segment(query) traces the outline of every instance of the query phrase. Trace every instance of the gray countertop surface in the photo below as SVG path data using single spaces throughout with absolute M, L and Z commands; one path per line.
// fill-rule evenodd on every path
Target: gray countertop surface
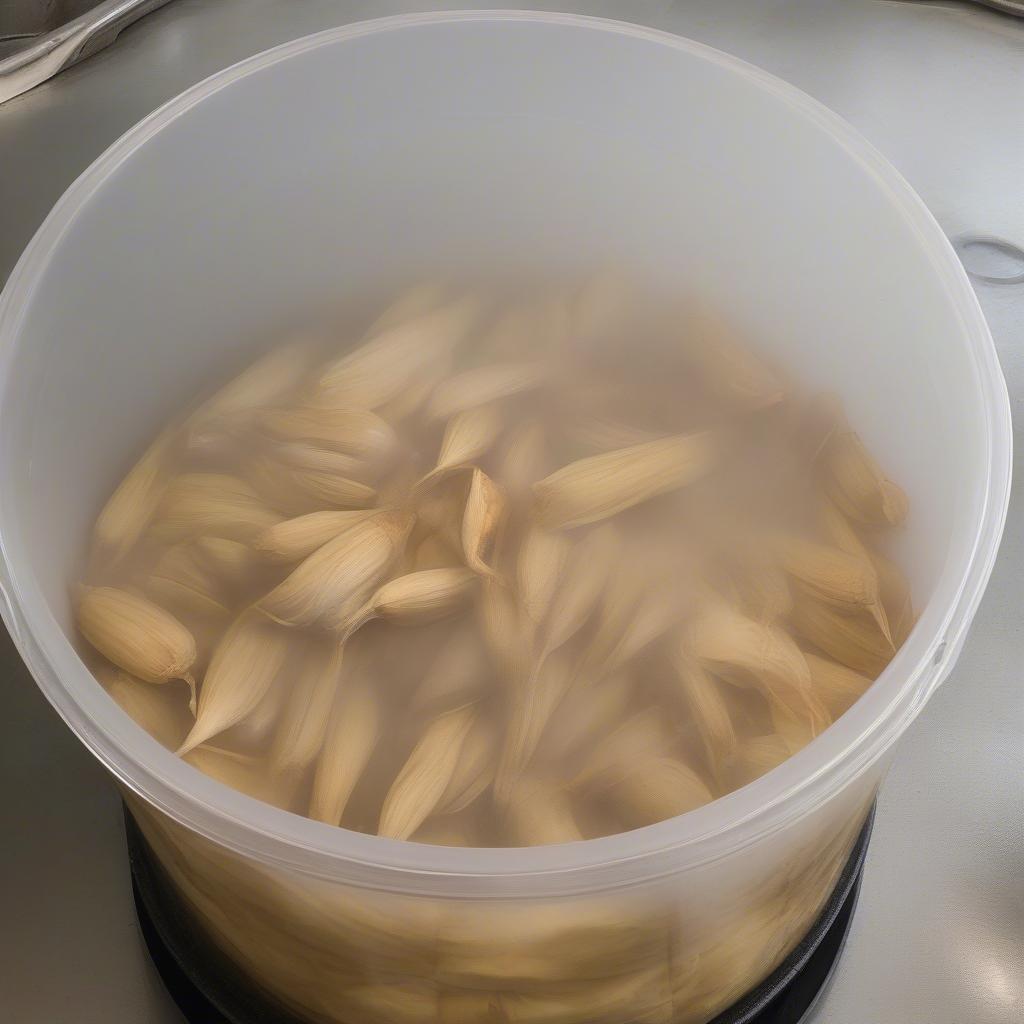
M 1007 1024 L 1024 1020 L 1024 640 L 1021 627 L 1024 568 L 1024 473 L 1018 473 L 1001 553 L 967 646 L 955 670 L 905 737 L 881 795 L 861 900 L 841 967 L 812 1017 L 819 1024 Z M 1024 244 L 1024 21 L 965 4 L 842 0 L 695 0 L 680 3 L 608 1 L 530 5 L 645 23 L 728 50 L 793 82 L 846 117 L 882 150 L 920 193 L 949 235 L 978 231 Z M 182 1021 L 145 955 L 132 906 L 118 798 L 101 770 L 43 700 L 6 636 L 0 630 L 0 1019 L 17 1024 L 106 1024 L 117 1021 L 169 1024 Z M 364 18 L 437 8 L 430 4 L 333 0 L 176 0 L 123 33 L 112 47 L 0 108 L 0 280 L 5 277 L 54 202 L 81 171 L 132 124 L 189 85 L 253 53 L 317 30 Z M 1024 390 L 1024 285 L 980 285 L 977 290 L 1001 356 L 1018 425 Z

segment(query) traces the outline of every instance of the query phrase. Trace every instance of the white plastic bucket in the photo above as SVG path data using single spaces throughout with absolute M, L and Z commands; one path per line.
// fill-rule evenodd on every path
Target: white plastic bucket
M 46 697 L 126 790 L 170 873 L 212 932 L 273 994 L 313 1019 L 366 1022 L 380 1009 L 363 989 L 391 986 L 412 1000 L 394 1019 L 441 1020 L 450 991 L 480 991 L 461 976 L 349 947 L 338 923 L 364 897 L 386 921 L 427 914 L 419 950 L 451 950 L 450 915 L 526 907 L 543 936 L 506 927 L 507 950 L 562 934 L 570 945 L 597 904 L 613 915 L 628 907 L 667 907 L 670 951 L 651 1020 L 703 1021 L 769 971 L 810 921 L 884 772 L 892 746 L 953 665 L 993 565 L 1008 500 L 1011 435 L 1007 395 L 991 339 L 966 277 L 935 221 L 899 175 L 848 126 L 808 97 L 755 68 L 699 44 L 635 26 L 560 15 L 479 12 L 384 19 L 317 34 L 246 60 L 186 92 L 127 133 L 73 184 L 32 241 L 0 298 L 0 575 L 6 624 Z M 510 851 L 453 849 L 394 842 L 325 826 L 258 803 L 206 778 L 155 743 L 106 696 L 74 651 L 68 592 L 99 504 L 162 422 L 308 310 L 430 267 L 524 266 L 535 272 L 576 266 L 623 263 L 663 284 L 681 282 L 720 301 L 805 382 L 841 392 L 851 419 L 911 496 L 912 512 L 897 554 L 911 576 L 921 618 L 904 647 L 856 707 L 796 756 L 754 783 L 685 816 L 630 833 L 584 843 Z M 282 937 L 308 927 L 315 943 L 338 943 L 311 977 Z M 717 982 L 708 970 L 728 928 L 748 955 Z M 260 908 L 245 937 L 234 932 L 228 901 L 251 897 Z M 528 976 L 511 995 L 555 1006 L 561 991 Z M 803 893 L 801 913 L 780 914 L 793 892 Z M 243 881 L 208 884 L 227 864 Z M 320 991 L 324 963 L 342 979 Z M 560 907 L 557 927 L 540 911 Z

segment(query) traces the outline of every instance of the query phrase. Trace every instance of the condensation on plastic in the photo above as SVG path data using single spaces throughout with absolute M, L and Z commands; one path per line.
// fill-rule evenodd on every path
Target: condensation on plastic
M 635 26 L 560 15 L 482 12 L 411 16 L 353 25 L 294 42 L 236 65 L 183 94 L 130 131 L 75 182 L 38 232 L 0 297 L 0 587 L 9 595 L 4 617 L 40 687 L 80 738 L 134 797 L 156 848 L 173 866 L 176 849 L 206 852 L 180 858 L 176 880 L 215 932 L 247 963 L 213 881 L 224 862 L 237 866 L 236 897 L 251 909 L 252 928 L 292 936 L 274 975 L 275 992 L 296 1005 L 302 958 L 341 969 L 353 902 L 398 899 L 435 911 L 550 906 L 566 943 L 594 900 L 605 920 L 657 904 L 674 921 L 699 920 L 709 932 L 673 962 L 669 1016 L 654 1006 L 650 1020 L 691 1020 L 687 1006 L 724 1005 L 727 985 L 680 1003 L 683 965 L 713 965 L 716 935 L 745 934 L 743 984 L 757 982 L 813 918 L 830 872 L 800 865 L 840 863 L 899 736 L 952 667 L 991 570 L 1007 507 L 1011 441 L 1008 400 L 991 339 L 965 274 L 937 225 L 900 176 L 840 119 L 781 81 L 705 46 Z M 601 261 L 629 266 L 663 286 L 683 283 L 728 307 L 748 333 L 812 386 L 840 391 L 851 418 L 912 498 L 912 519 L 897 544 L 922 612 L 910 639 L 859 703 L 798 755 L 747 787 L 680 818 L 598 841 L 514 851 L 449 849 L 388 841 L 322 825 L 255 802 L 208 779 L 157 745 L 105 695 L 74 652 L 67 593 L 98 506 L 160 424 L 196 393 L 243 364 L 325 297 L 344 305 L 387 280 L 414 279 L 427 267 L 457 278 L 482 266 L 554 273 Z M 402 979 L 367 945 L 342 975 L 368 984 Z M 797 903 L 786 925 L 745 932 L 736 923 L 778 913 L 783 891 Z M 516 981 L 520 1021 L 558 999 L 530 1003 L 534 976 Z M 413 1002 L 426 1014 L 437 1005 L 410 974 Z M 345 1013 L 305 1007 L 317 1020 L 350 1019 Z M 629 962 L 614 930 L 604 938 Z

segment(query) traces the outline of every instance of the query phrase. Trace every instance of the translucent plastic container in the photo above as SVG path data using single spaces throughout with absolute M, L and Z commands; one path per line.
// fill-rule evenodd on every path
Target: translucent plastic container
M 245 61 L 188 91 L 129 132 L 70 187 L 19 262 L 0 304 L 0 522 L 4 619 L 45 695 L 121 785 L 156 852 L 213 936 L 266 990 L 311 1020 L 355 1023 L 495 1020 L 552 1024 L 636 1021 L 703 1022 L 761 979 L 809 926 L 833 882 L 902 733 L 954 664 L 994 561 L 1008 498 L 1011 438 L 1006 390 L 983 318 L 952 250 L 921 202 L 887 163 L 839 119 L 783 82 L 699 44 L 633 26 L 548 14 L 457 13 L 388 19 L 321 33 Z M 912 512 L 896 553 L 910 574 L 921 616 L 909 640 L 863 699 L 802 752 L 751 785 L 677 819 L 607 839 L 521 850 L 440 848 L 390 841 L 325 826 L 258 803 L 203 776 L 152 741 L 98 686 L 75 652 L 68 594 L 97 508 L 161 423 L 327 298 L 342 304 L 385 280 L 416 279 L 426 265 L 458 274 L 486 266 L 557 271 L 582 263 L 624 264 L 662 284 L 682 284 L 726 306 L 757 340 L 811 385 L 841 392 L 851 419 L 911 496 Z

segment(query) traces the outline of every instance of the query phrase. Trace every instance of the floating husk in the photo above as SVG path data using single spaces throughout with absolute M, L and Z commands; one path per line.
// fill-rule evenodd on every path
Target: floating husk
M 894 649 L 899 649 L 906 640 L 916 621 L 909 583 L 900 569 L 891 561 L 883 555 L 872 552 L 870 557 L 878 578 L 880 595 L 890 628 Z
M 478 578 L 471 570 L 460 567 L 427 570 L 411 573 L 396 578 L 380 586 L 366 604 L 346 621 L 339 621 L 338 627 L 347 635 L 367 621 L 378 618 L 397 623 L 424 624 L 445 618 L 457 611 L 471 600 Z
M 434 419 L 445 420 L 460 412 L 539 388 L 544 384 L 549 375 L 549 369 L 544 364 L 536 362 L 521 362 L 517 363 L 494 363 L 463 371 L 438 385 L 434 392 L 427 409 L 427 415 Z
M 411 384 L 405 391 L 378 407 L 378 414 L 390 424 L 402 424 L 421 413 L 432 395 L 443 373 L 437 372 L 432 375 Z
M 258 602 L 256 607 L 276 621 L 291 625 L 337 625 L 349 611 L 348 603 L 379 582 L 400 554 L 412 525 L 412 519 L 408 514 L 386 511 L 356 523 L 309 555 L 284 581 Z
M 547 444 L 543 425 L 539 421 L 530 420 L 511 430 L 501 460 L 498 475 L 499 480 L 512 496 L 518 500 L 532 493 L 532 487 L 548 473 Z
M 122 480 L 104 506 L 97 519 L 94 529 L 94 559 L 117 563 L 133 548 L 154 515 L 162 499 L 168 483 L 168 462 L 170 454 L 178 439 L 174 428 L 162 432 Z
M 700 478 L 710 469 L 713 461 L 713 443 L 706 433 L 670 437 L 582 459 L 569 464 L 534 485 L 537 520 L 549 529 L 574 527 L 600 521 L 657 496 L 682 487 Z
M 658 709 L 649 707 L 633 714 L 619 725 L 601 744 L 588 751 L 585 762 L 573 781 L 574 787 L 586 786 L 602 780 L 617 780 L 651 757 L 662 756 L 671 747 L 664 714 Z
M 592 686 L 571 691 L 555 710 L 538 746 L 537 757 L 546 763 L 559 764 L 599 743 L 626 718 L 633 696 L 634 683 L 628 675 L 620 673 L 605 678 Z
M 823 449 L 819 461 L 826 491 L 842 512 L 854 520 L 872 526 L 896 526 L 903 522 L 907 515 L 909 503 L 906 494 L 886 476 L 856 433 L 845 427 L 834 432 Z
M 381 463 L 371 462 L 353 455 L 300 442 L 276 443 L 269 448 L 270 455 L 291 469 L 331 474 L 370 485 L 380 477 L 382 470 Z
M 149 683 L 164 683 L 174 679 L 182 679 L 194 686 L 190 672 L 196 657 L 195 641 L 189 630 L 171 614 L 144 597 L 114 587 L 81 587 L 78 594 L 77 623 L 82 635 L 102 655 L 129 674 Z
M 850 615 L 809 596 L 799 595 L 795 602 L 790 621 L 797 634 L 840 663 L 872 678 L 876 677 L 893 657 L 893 646 L 881 633 L 876 622 L 865 613 Z
M 218 537 L 200 537 L 194 542 L 197 553 L 207 569 L 226 587 L 233 590 L 248 589 L 262 573 L 258 558 L 250 547 L 240 542 Z
M 828 658 L 821 657 L 810 652 L 805 652 L 805 658 L 809 667 L 813 684 L 816 692 L 824 702 L 833 718 L 837 718 L 850 708 L 871 685 L 872 679 Z
M 287 471 L 286 479 L 288 483 L 317 502 L 343 509 L 363 509 L 373 506 L 379 498 L 375 489 L 366 484 L 328 472 L 295 469 Z
M 382 513 L 380 509 L 362 510 L 328 510 L 310 513 L 278 523 L 256 536 L 252 542 L 252 548 L 268 561 L 285 564 L 299 561 L 309 556 L 349 528 Z
M 477 611 L 485 644 L 495 667 L 500 674 L 511 675 L 523 660 L 523 616 L 510 589 L 498 581 L 484 581 Z
M 138 679 L 119 669 L 104 667 L 97 668 L 96 675 L 107 692 L 132 719 L 163 746 L 174 751 L 188 732 L 193 720 L 188 708 L 188 695 L 184 684 L 179 688 L 172 686 L 154 686 Z
M 343 668 L 339 690 L 339 697 L 332 713 L 316 769 L 309 809 L 309 817 L 333 825 L 340 823 L 352 791 L 358 782 L 380 736 L 381 720 L 379 705 L 372 683 L 363 672 L 348 673 Z
M 490 672 L 480 640 L 474 628 L 468 623 L 460 623 L 447 638 L 436 657 L 430 665 L 412 696 L 410 706 L 414 714 L 444 710 L 467 703 L 477 697 L 488 682 Z
M 580 841 L 584 838 L 574 818 L 570 800 L 564 789 L 539 778 L 518 778 L 510 789 L 506 799 L 504 810 L 507 827 L 513 844 L 521 846 L 545 845 Z
M 706 783 L 694 769 L 678 759 L 667 756 L 645 758 L 620 778 L 612 777 L 603 781 L 606 795 L 622 818 L 634 827 L 641 827 L 683 814 L 711 802 L 713 797 Z
M 183 612 L 215 619 L 221 618 L 229 614 L 227 598 L 219 586 L 218 582 L 206 568 L 200 550 L 196 545 L 186 542 L 166 549 L 157 561 L 145 585 L 147 594 L 163 606 L 172 608 Z
M 284 442 L 299 443 L 316 448 L 322 448 L 369 462 L 385 461 L 393 457 L 398 445 L 398 439 L 392 427 L 383 419 L 371 411 L 358 408 L 349 409 L 300 407 L 289 409 L 278 409 L 263 413 L 260 419 L 261 426 L 270 436 Z
M 517 563 L 517 578 L 520 600 L 525 613 L 535 626 L 543 622 L 546 617 L 557 586 L 562 579 L 572 545 L 563 535 L 531 526 L 523 538 Z
M 184 754 L 183 759 L 206 775 L 248 796 L 287 810 L 291 809 L 294 799 L 295 781 L 272 771 L 264 759 L 208 745 L 202 745 Z
M 493 725 L 482 712 L 477 711 L 462 746 L 459 759 L 449 781 L 436 806 L 435 813 L 448 815 L 457 814 L 469 806 L 492 785 L 496 771 L 495 754 L 497 739 Z
M 449 473 L 472 464 L 489 451 L 496 441 L 502 428 L 502 420 L 498 409 L 493 406 L 481 406 L 457 414 L 449 421 L 442 439 L 438 458 L 435 468 L 423 478 L 419 485 L 422 488 Z
M 160 542 L 171 543 L 192 537 L 207 535 L 245 541 L 278 522 L 282 518 L 264 503 L 249 484 L 237 477 L 218 473 L 184 473 L 172 479 L 166 491 L 151 528 L 152 537 Z
M 251 611 L 242 614 L 229 628 L 216 648 L 201 685 L 196 722 L 178 753 L 184 754 L 241 721 L 257 707 L 266 695 L 285 663 L 290 649 L 289 634 Z
M 568 431 L 570 438 L 583 449 L 589 449 L 596 453 L 607 453 L 659 440 L 662 435 L 652 431 L 606 417 L 592 415 L 580 417 L 569 424 Z
M 446 363 L 455 349 L 465 340 L 478 317 L 479 305 L 475 300 L 465 299 L 438 308 L 383 329 L 359 348 L 327 366 L 319 378 L 318 390 L 311 400 L 315 404 L 340 408 L 373 409 L 394 398 L 440 362 Z
M 310 644 L 292 683 L 270 749 L 270 762 L 274 770 L 280 772 L 301 771 L 314 761 L 323 745 L 342 670 L 343 648 L 328 641 Z
M 741 741 L 738 747 L 736 768 L 734 777 L 737 785 L 745 785 L 755 780 L 785 761 L 791 754 L 790 748 L 781 735 L 773 733 L 746 738 Z
M 276 347 L 247 368 L 210 398 L 189 417 L 184 427 L 188 448 L 200 453 L 218 445 L 226 434 L 235 434 L 249 426 L 260 411 L 281 401 L 294 392 L 310 369 L 316 341 L 313 337 L 301 337 L 282 347 Z
M 405 839 L 412 835 L 437 806 L 456 771 L 463 743 L 477 713 L 472 705 L 445 712 L 428 725 L 388 792 L 382 808 L 378 834 L 395 839 Z
M 216 745 L 235 752 L 262 757 L 266 752 L 285 705 L 287 694 L 285 689 L 286 683 L 299 660 L 297 650 L 295 659 L 289 659 L 288 671 L 282 670 L 256 706 L 239 721 L 217 735 Z
M 721 693 L 720 686 L 691 655 L 680 638 L 675 638 L 669 646 L 672 671 L 672 681 L 685 702 L 703 745 L 708 771 L 720 786 L 733 769 L 737 754 L 738 741 L 728 707 Z
M 463 515 L 461 535 L 463 552 L 468 567 L 482 576 L 496 576 L 496 570 L 488 563 L 499 527 L 505 513 L 505 497 L 502 489 L 481 470 L 476 467 L 472 473 L 471 482 Z

